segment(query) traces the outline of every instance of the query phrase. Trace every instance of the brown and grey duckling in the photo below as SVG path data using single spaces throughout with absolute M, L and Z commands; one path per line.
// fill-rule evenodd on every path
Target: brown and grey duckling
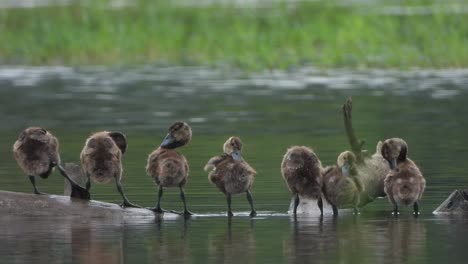
M 345 151 L 338 156 L 336 166 L 327 167 L 324 172 L 323 187 L 323 191 L 325 198 L 332 207 L 334 215 L 338 215 L 338 208 L 346 208 L 350 206 L 354 208 L 354 213 L 359 213 L 358 207 L 360 202 L 360 195 L 364 188 L 361 181 L 358 177 L 356 166 L 356 156 L 350 151 Z
M 387 175 L 384 182 L 384 188 L 389 200 L 394 207 L 393 213 L 396 215 L 399 214 L 399 206 L 406 206 L 413 205 L 414 212 L 415 216 L 419 214 L 419 201 L 421 198 L 424 191 L 426 182 L 421 172 L 416 164 L 407 157 L 408 149 L 407 143 L 402 138 L 392 138 L 384 141 L 382 148 L 382 156 L 389 162 L 391 170 Z
M 323 216 L 323 205 L 321 193 L 322 193 L 322 178 L 323 168 L 321 162 L 312 149 L 304 146 L 293 146 L 288 149 L 282 161 L 281 170 L 283 177 L 294 197 L 294 207 L 293 212 L 296 216 L 298 206 L 300 201 L 300 197 L 303 197 L 317 199 L 317 204 Z
M 89 192 L 74 182 L 67 174 L 60 164 L 59 145 L 59 141 L 52 133 L 41 127 L 29 127 L 22 131 L 13 146 L 13 154 L 19 166 L 25 174 L 29 175 L 30 182 L 32 183 L 35 194 L 44 194 L 37 189 L 35 177 L 39 176 L 45 180 L 53 171 L 56 166 L 62 175 L 70 182 L 71 187 L 71 197 L 76 198 L 89 199 L 90 197 Z
M 122 184 L 121 183 L 123 170 L 122 165 L 122 155 L 127 151 L 127 138 L 122 132 L 115 132 L 101 131 L 93 134 L 87 139 L 80 156 L 83 171 L 87 178 L 86 185 L 88 192 L 91 187 L 91 179 L 96 183 L 110 183 L 113 179 L 115 181 L 117 189 L 123 199 L 122 207 L 140 207 L 130 202 L 124 193 Z
M 192 214 L 187 208 L 184 188 L 187 182 L 189 174 L 189 166 L 185 157 L 174 149 L 185 145 L 189 143 L 192 137 L 192 131 L 190 126 L 184 122 L 176 122 L 170 126 L 167 134 L 160 146 L 149 155 L 146 168 L 147 174 L 152 177 L 154 181 L 159 187 L 157 204 L 152 210 L 158 213 L 164 212 L 160 205 L 163 192 L 163 188 L 172 187 L 178 187 L 180 191 L 180 197 L 183 203 L 184 209 L 183 214 L 187 216 Z
M 208 179 L 213 184 L 226 196 L 228 208 L 228 216 L 233 216 L 231 205 L 231 197 L 233 194 L 246 193 L 246 196 L 251 208 L 250 216 L 252 217 L 256 216 L 256 212 L 254 208 L 253 198 L 251 192 L 251 188 L 253 184 L 256 171 L 242 158 L 241 154 L 243 146 L 241 139 L 238 137 L 231 137 L 224 143 L 223 147 L 224 155 L 212 157 L 207 163 L 204 168 L 205 172 L 209 172 Z

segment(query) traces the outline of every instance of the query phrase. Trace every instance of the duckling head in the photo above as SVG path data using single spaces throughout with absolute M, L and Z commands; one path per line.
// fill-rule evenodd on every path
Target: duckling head
M 381 153 L 384 158 L 389 162 L 391 170 L 392 169 L 396 168 L 397 163 L 406 160 L 407 156 L 408 147 L 406 142 L 403 139 L 399 138 L 392 138 L 385 140 L 383 144 L 382 145 Z
M 337 164 L 340 169 L 341 167 L 342 173 L 345 176 L 350 176 L 351 171 L 354 167 L 354 166 L 356 159 L 355 155 L 350 151 L 344 151 L 338 156 L 337 160 Z
M 45 129 L 40 127 L 29 127 L 22 131 L 18 137 L 18 141 L 24 142 L 25 141 L 32 140 L 40 142 L 47 142 L 51 134 Z
M 242 153 L 242 142 L 239 137 L 231 137 L 224 143 L 223 148 L 223 150 L 225 154 L 229 155 L 235 160 L 242 160 L 241 151 Z
M 182 146 L 183 146 L 189 143 L 192 137 L 192 132 L 191 128 L 187 123 L 183 122 L 175 122 L 169 127 L 168 132 L 168 133 L 164 139 L 160 146 L 161 148 L 172 149 Z

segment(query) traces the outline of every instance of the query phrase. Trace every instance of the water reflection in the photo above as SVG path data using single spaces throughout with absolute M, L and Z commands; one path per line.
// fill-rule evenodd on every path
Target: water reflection
M 286 255 L 290 256 L 289 263 L 305 263 L 314 258 L 314 263 L 339 263 L 344 261 L 348 263 L 407 263 L 413 261 L 424 263 L 426 259 L 426 228 L 423 220 L 413 218 L 401 219 L 390 218 L 382 220 L 376 219 L 363 219 L 357 215 L 338 219 L 331 217 L 304 219 L 298 218 L 297 221 L 291 220 L 292 228 L 290 238 L 286 239 L 283 245 Z
M 71 231 L 71 255 L 75 257 L 73 263 L 124 263 L 125 257 L 125 241 L 124 226 L 117 226 L 111 231 L 118 236 L 115 236 L 111 239 L 105 240 L 99 239 L 100 234 L 95 234 L 88 224 L 84 225 L 80 224 L 72 224 Z
M 254 232 L 254 222 L 252 219 L 247 226 L 238 226 L 240 221 L 231 217 L 226 217 L 226 228 L 222 234 L 211 234 L 208 238 L 208 253 L 210 257 L 210 263 L 256 263 L 256 242 Z M 245 224 L 245 220 L 241 222 Z M 232 231 L 234 227 L 235 232 Z

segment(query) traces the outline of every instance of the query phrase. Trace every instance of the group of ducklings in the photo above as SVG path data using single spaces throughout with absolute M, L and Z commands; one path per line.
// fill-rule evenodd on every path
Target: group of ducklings
M 354 208 L 354 213 L 359 213 L 360 197 L 365 188 L 356 165 L 356 157 L 352 151 L 344 151 L 337 157 L 337 164 L 333 166 L 323 167 L 321 162 L 312 149 L 304 146 L 295 146 L 288 149 L 282 161 L 282 174 L 294 197 L 293 212 L 296 216 L 300 197 L 315 199 L 322 215 L 323 215 L 323 205 L 322 196 L 331 205 L 334 215 L 338 215 L 338 208 Z M 417 165 L 407 157 L 408 145 L 402 138 L 390 138 L 377 145 L 377 155 L 381 155 L 388 163 L 389 168 L 384 176 L 383 185 L 384 193 L 393 206 L 393 214 L 399 214 L 399 207 L 413 205 L 414 214 L 419 215 L 419 202 L 424 191 L 426 182 Z
M 123 199 L 122 207 L 139 207 L 129 201 L 125 194 L 121 183 L 122 175 L 122 155 L 127 151 L 127 139 L 124 133 L 103 131 L 92 134 L 86 141 L 80 155 L 82 171 L 86 177 L 86 183 L 84 188 L 71 179 L 61 164 L 58 139 L 50 132 L 40 127 L 30 127 L 22 131 L 13 146 L 14 156 L 20 168 L 28 175 L 36 194 L 42 194 L 36 186 L 35 177 L 47 178 L 55 168 L 70 182 L 72 188 L 71 197 L 90 200 L 91 179 L 96 183 L 108 183 L 114 180 L 118 191 Z M 296 215 L 300 197 L 308 197 L 317 199 L 320 210 L 323 215 L 322 195 L 332 206 L 334 214 L 338 214 L 338 207 L 343 204 L 343 197 L 353 195 L 351 202 L 356 210 L 359 203 L 359 194 L 364 188 L 357 175 L 354 164 L 356 158 L 352 152 L 346 151 L 339 155 L 336 166 L 323 168 L 320 161 L 312 149 L 302 146 L 296 146 L 288 149 L 282 161 L 281 172 L 294 197 L 294 213 Z M 149 209 L 162 214 L 161 201 L 164 188 L 175 187 L 179 188 L 184 208 L 183 214 L 187 216 L 192 214 L 187 207 L 184 188 L 189 174 L 189 167 L 186 158 L 174 149 L 188 144 L 192 137 L 192 128 L 186 122 L 175 122 L 169 128 L 166 136 L 158 148 L 149 154 L 146 167 L 147 174 L 152 177 L 159 189 L 156 206 Z M 243 142 L 237 137 L 229 137 L 223 146 L 224 154 L 210 158 L 203 170 L 209 173 L 208 178 L 226 197 L 228 209 L 228 216 L 232 216 L 231 197 L 235 194 L 245 193 L 251 208 L 250 216 L 256 216 L 251 189 L 256 172 L 242 157 Z M 384 141 L 382 148 L 382 155 L 389 163 L 391 170 L 385 178 L 385 192 L 394 207 L 394 212 L 398 214 L 398 206 L 413 204 L 415 213 L 419 213 L 418 204 L 425 187 L 425 181 L 417 166 L 407 156 L 407 145 L 402 139 L 394 138 Z
M 35 177 L 47 178 L 52 172 L 56 166 L 60 172 L 70 183 L 72 188 L 71 197 L 85 199 L 90 199 L 91 179 L 96 183 L 108 183 L 114 180 L 118 191 L 123 199 L 122 207 L 139 207 L 129 201 L 125 194 L 121 183 L 122 175 L 122 156 L 127 150 L 127 139 L 124 133 L 103 131 L 92 134 L 86 141 L 80 155 L 82 171 L 86 177 L 85 189 L 70 178 L 60 162 L 58 139 L 50 132 L 40 127 L 30 127 L 21 132 L 13 147 L 14 156 L 20 168 L 28 175 L 36 194 L 43 194 L 36 186 Z M 158 213 L 165 212 L 161 207 L 161 200 L 164 188 L 175 187 L 180 188 L 180 197 L 184 206 L 183 214 L 187 216 L 192 214 L 187 208 L 184 189 L 189 175 L 189 167 L 186 158 L 174 149 L 188 144 L 192 137 L 192 129 L 186 122 L 176 122 L 169 127 L 168 133 L 158 148 L 149 154 L 146 167 L 147 174 L 153 178 L 155 184 L 159 186 L 157 203 L 155 207 L 150 209 Z M 205 170 L 209 173 L 208 178 L 219 190 L 225 194 L 228 206 L 228 215 L 232 216 L 231 195 L 245 192 L 251 207 L 251 217 L 256 215 L 252 195 L 250 191 L 256 172 L 241 156 L 242 142 L 238 137 L 230 137 L 224 144 L 224 155 L 212 157 L 205 166 Z

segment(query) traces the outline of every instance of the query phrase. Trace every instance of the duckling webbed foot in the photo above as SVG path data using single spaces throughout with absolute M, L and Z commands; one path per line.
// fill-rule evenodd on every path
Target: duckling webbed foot
M 167 210 L 160 207 L 147 207 L 146 209 L 150 210 L 156 213 L 160 214 L 168 212 L 169 213 L 180 214 L 182 214 L 178 212 L 173 210 Z
M 130 208 L 143 208 L 140 206 L 132 203 L 127 200 L 127 201 L 122 202 L 120 205 L 122 208 L 132 207 Z
M 356 207 L 353 209 L 353 212 L 355 215 L 359 215 L 360 213 L 359 209 Z
M 68 175 L 65 170 L 61 165 L 57 165 L 57 167 L 61 175 L 66 178 L 69 182 L 71 186 L 71 192 L 70 197 L 73 198 L 77 198 L 86 200 L 90 200 L 90 196 L 89 189 L 86 189 L 82 187 L 72 180 Z

